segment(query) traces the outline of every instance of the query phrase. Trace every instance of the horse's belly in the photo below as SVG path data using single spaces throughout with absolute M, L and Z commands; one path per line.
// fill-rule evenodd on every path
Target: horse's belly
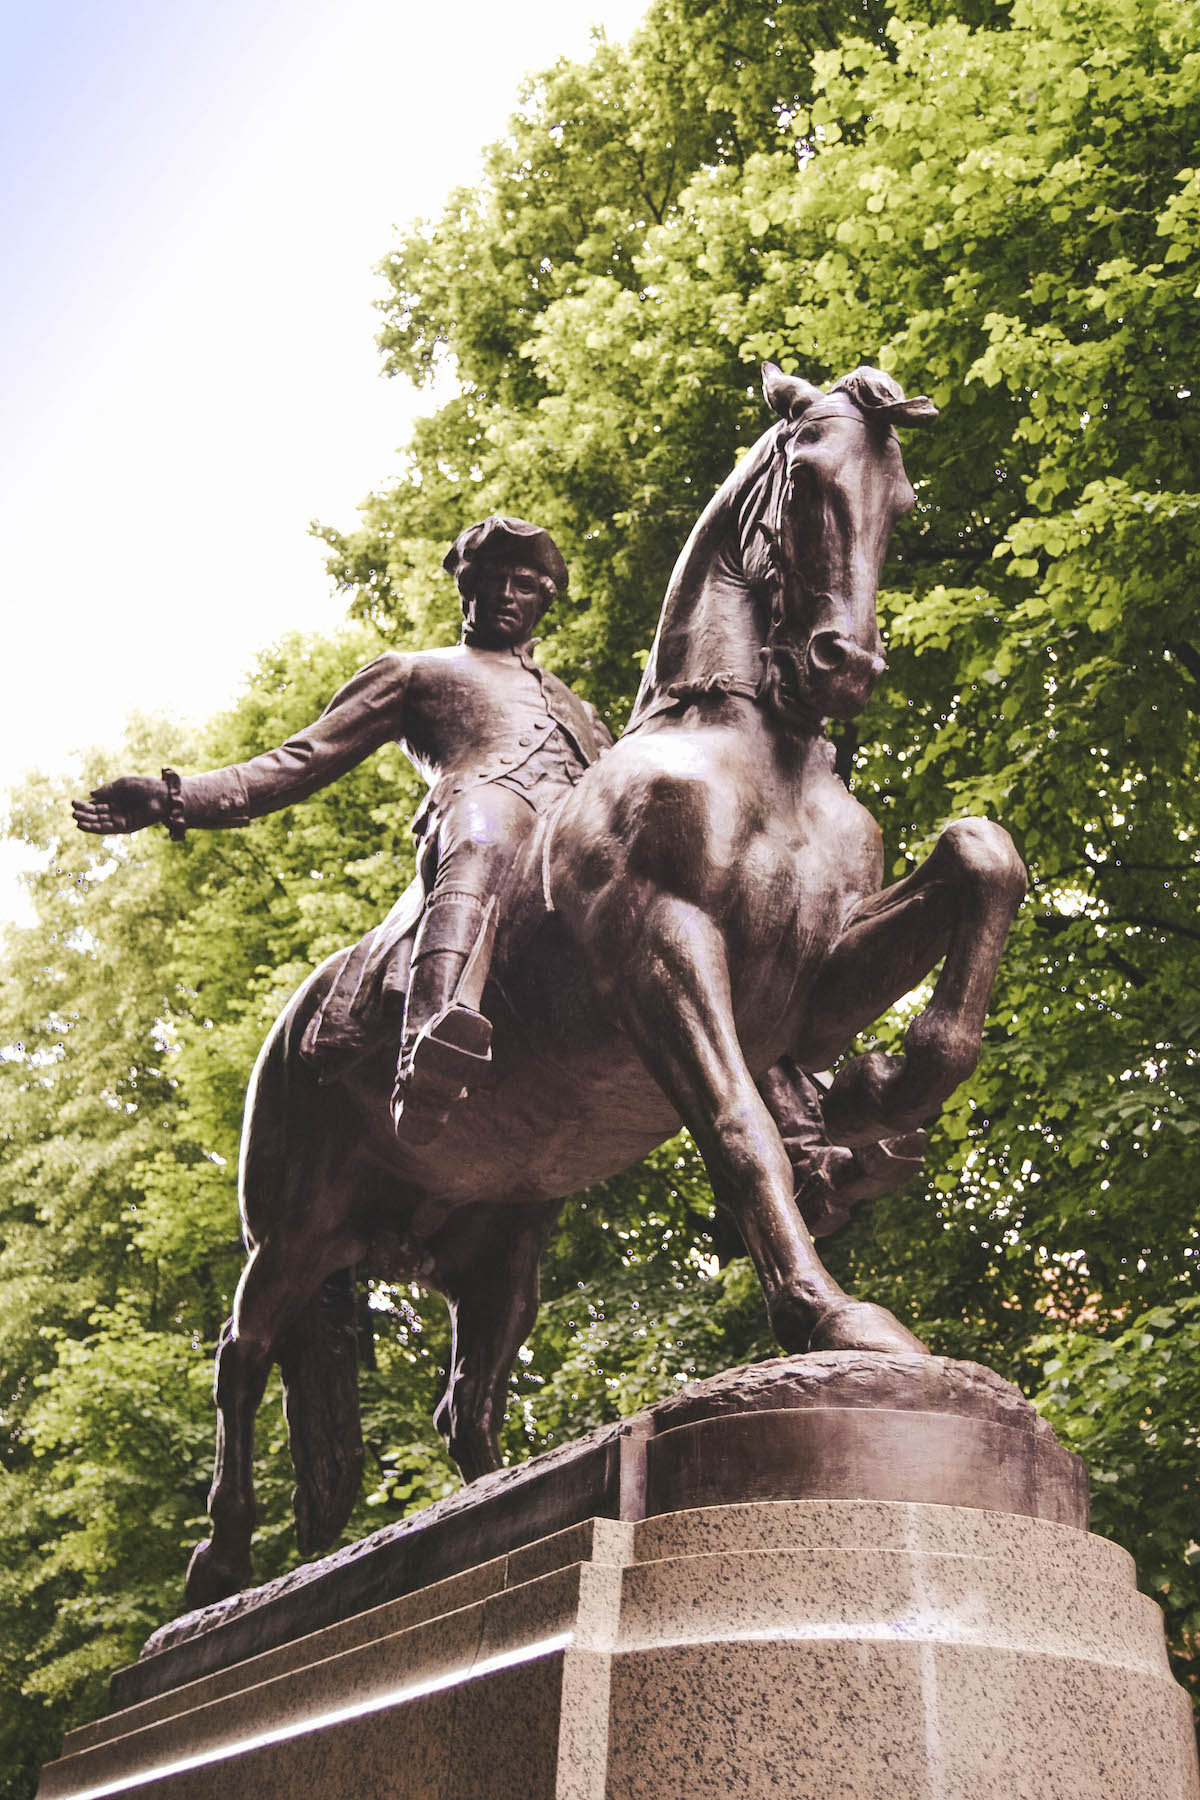
M 612 1176 L 640 1160 L 679 1129 L 680 1120 L 627 1041 L 615 1034 L 604 1055 L 539 1054 L 514 1039 L 501 1023 L 494 1044 L 498 1078 L 493 1088 L 473 1094 L 456 1108 L 432 1150 L 428 1187 L 447 1210 L 484 1200 L 533 1203 L 556 1200 Z

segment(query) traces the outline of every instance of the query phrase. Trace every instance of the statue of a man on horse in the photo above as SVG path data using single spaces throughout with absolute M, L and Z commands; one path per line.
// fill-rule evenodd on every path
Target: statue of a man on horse
M 467 626 L 459 649 L 379 660 L 350 683 L 307 735 L 232 772 L 108 784 L 77 809 L 84 830 L 122 832 L 152 821 L 226 825 L 301 797 L 395 736 L 434 783 L 419 886 L 365 942 L 317 968 L 273 1027 L 250 1080 L 240 1199 L 249 1258 L 217 1357 L 218 1459 L 210 1501 L 213 1535 L 194 1552 L 187 1584 L 193 1606 L 235 1591 L 250 1581 L 253 1421 L 272 1361 L 282 1368 L 296 1481 L 296 1528 L 305 1551 L 332 1543 L 354 1504 L 362 1463 L 348 1270 L 423 1283 L 446 1295 L 455 1336 L 438 1422 L 467 1479 L 495 1467 L 509 1372 L 537 1312 L 539 1252 L 566 1196 L 633 1163 L 686 1123 L 757 1268 L 772 1325 L 783 1348 L 922 1352 L 920 1342 L 888 1312 L 844 1293 L 821 1264 L 812 1238 L 841 1224 L 853 1202 L 893 1186 L 919 1166 L 925 1124 L 977 1062 L 990 985 L 1026 876 L 1007 834 L 988 821 L 955 820 L 922 866 L 885 889 L 879 829 L 838 778 L 825 724 L 860 713 L 885 666 L 874 603 L 892 525 L 914 504 L 895 430 L 935 416 L 882 372 L 862 367 L 824 391 L 766 364 L 763 390 L 776 419 L 707 505 L 676 563 L 630 726 L 610 751 L 600 722 L 530 659 L 527 638 L 562 562 L 546 535 L 518 521 L 492 520 L 463 533 L 447 561 L 463 585 Z M 859 1033 L 942 961 L 938 983 L 896 1058 L 872 1051 L 838 1063 Z M 363 1006 L 387 988 L 406 995 L 402 1032 L 363 1033 Z M 492 658 L 496 710 L 438 697 L 470 693 L 478 657 Z M 456 859 L 471 831 L 477 807 L 484 852 L 460 880 Z M 462 1075 L 491 1055 L 486 1083 Z

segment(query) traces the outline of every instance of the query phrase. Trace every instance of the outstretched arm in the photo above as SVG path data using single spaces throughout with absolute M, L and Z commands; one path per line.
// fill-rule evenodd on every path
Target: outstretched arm
M 181 780 L 184 824 L 217 828 L 244 825 L 251 819 L 305 799 L 359 763 L 388 740 L 400 737 L 409 658 L 388 652 L 358 672 L 334 697 L 319 719 L 278 748 L 243 763 Z M 162 779 L 124 777 L 96 788 L 87 801 L 72 802 L 76 823 L 85 832 L 108 835 L 136 831 L 168 817 L 168 789 Z

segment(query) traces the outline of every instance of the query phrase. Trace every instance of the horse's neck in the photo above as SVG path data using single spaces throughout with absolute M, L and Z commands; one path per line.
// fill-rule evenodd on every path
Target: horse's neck
M 759 511 L 770 447 L 764 456 L 764 439 L 714 497 L 695 526 L 675 566 L 633 713 L 634 722 L 671 690 L 733 685 L 755 688 L 759 681 L 766 620 L 743 566 L 741 546 L 747 540 L 747 512 Z

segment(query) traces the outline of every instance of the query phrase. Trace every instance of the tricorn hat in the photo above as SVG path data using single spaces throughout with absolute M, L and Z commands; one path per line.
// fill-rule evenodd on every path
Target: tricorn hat
M 491 561 L 502 556 L 512 558 L 549 576 L 559 591 L 565 591 L 568 583 L 568 571 L 563 558 L 549 533 L 542 528 L 515 517 L 493 514 L 480 523 L 467 527 L 456 539 L 444 558 L 443 567 L 458 581 L 472 563 Z

